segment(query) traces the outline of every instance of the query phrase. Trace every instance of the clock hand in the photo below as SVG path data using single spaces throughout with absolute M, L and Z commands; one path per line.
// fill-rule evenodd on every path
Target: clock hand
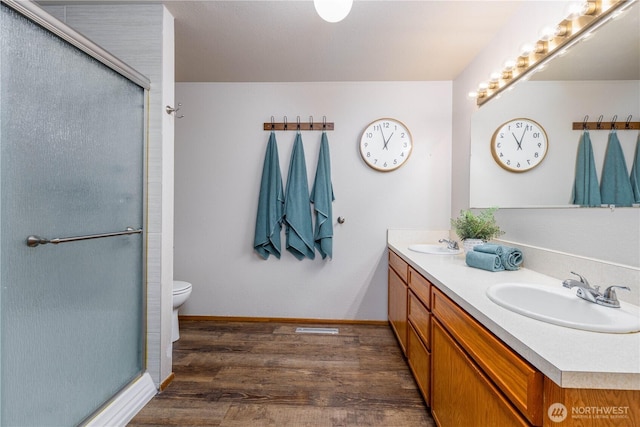
M 392 133 L 387 140 L 386 140 L 383 148 L 388 150 L 388 146 L 387 148 L 388 143 L 392 137 L 394 133 L 393 131 Z
M 519 142 L 518 143 L 518 150 L 522 150 L 522 146 L 521 145 L 527 130 L 528 126 L 526 126 L 521 137 Z
M 383 140 L 383 149 L 387 149 L 387 141 L 382 130 L 382 126 L 380 124 L 380 132 L 382 136 Z
M 512 131 L 512 134 L 514 138 L 515 139 L 518 146 L 518 149 L 521 149 L 521 140 L 520 142 Z

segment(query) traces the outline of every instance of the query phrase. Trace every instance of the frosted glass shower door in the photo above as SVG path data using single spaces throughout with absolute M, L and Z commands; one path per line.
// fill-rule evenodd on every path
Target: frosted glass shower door
M 63 40 L 3 4 L 0 17 L 0 220 L 0 332 L 1 426 L 77 426 L 143 372 L 144 338 L 143 233 L 28 247 L 27 236 L 51 239 L 119 232 L 131 227 L 135 230 L 143 228 L 144 194 L 145 90 Z

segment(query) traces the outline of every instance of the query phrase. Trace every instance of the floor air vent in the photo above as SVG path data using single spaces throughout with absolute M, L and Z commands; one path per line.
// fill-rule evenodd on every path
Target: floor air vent
M 307 327 L 298 327 L 295 331 L 296 333 L 317 334 L 339 334 L 339 329 L 337 328 L 327 328 Z

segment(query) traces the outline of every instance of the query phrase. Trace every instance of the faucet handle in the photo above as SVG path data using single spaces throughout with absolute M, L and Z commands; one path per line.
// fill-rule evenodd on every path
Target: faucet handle
M 586 278 L 579 274 L 575 272 L 571 271 L 571 274 L 573 274 L 579 277 L 581 283 L 585 284 L 586 287 L 589 288 L 591 287 L 588 282 Z
M 609 307 L 621 307 L 615 291 L 615 288 L 624 289 L 630 291 L 630 288 L 627 286 L 617 285 L 613 285 L 606 288 L 602 296 L 600 304 L 605 305 Z

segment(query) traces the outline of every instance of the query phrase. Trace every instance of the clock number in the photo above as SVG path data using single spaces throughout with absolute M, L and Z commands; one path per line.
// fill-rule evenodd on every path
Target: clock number
M 538 138 L 540 137 L 540 133 L 538 132 L 536 132 L 532 134 L 534 138 Z
M 502 146 L 502 145 L 499 141 L 497 144 L 497 148 L 501 148 Z
M 522 167 L 520 165 L 520 163 L 519 161 L 516 165 L 517 169 L 518 168 Z
M 367 138 L 370 139 L 373 137 L 373 133 L 371 132 L 367 132 L 366 135 Z

